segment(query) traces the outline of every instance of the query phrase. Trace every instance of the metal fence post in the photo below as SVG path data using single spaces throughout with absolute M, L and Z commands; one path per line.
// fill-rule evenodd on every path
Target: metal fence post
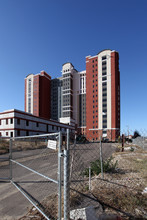
M 9 160 L 10 174 L 10 180 L 12 180 L 12 160 L 11 162 L 12 158 L 12 140 L 10 137 L 9 144 Z
M 144 149 L 145 143 L 144 145 L 145 141 L 144 135 L 143 138 L 143 151 Z
M 102 151 L 102 139 L 100 135 L 100 156 L 101 170 L 101 174 L 102 180 L 104 178 L 103 171 L 103 164 Z
M 89 190 L 91 190 L 91 166 L 89 166 Z
M 124 134 L 122 134 L 122 152 L 124 152 L 124 146 L 125 138 Z
M 70 164 L 70 180 L 72 177 L 73 166 L 74 156 L 74 152 L 76 145 L 76 140 L 77 136 L 75 133 L 74 142 L 72 153 Z
M 61 156 L 62 150 L 62 135 L 60 131 L 59 133 L 59 141 L 58 156 L 58 220 L 61 220 L 62 216 L 62 196 L 61 181 L 62 181 L 61 176 L 61 158 L 62 154 Z
M 69 169 L 69 129 L 67 129 L 67 149 L 64 149 L 64 220 L 69 220 L 69 213 L 70 215 L 69 210 L 70 212 L 69 207 L 69 185 L 70 187 L 69 178 L 69 174 L 70 176 Z

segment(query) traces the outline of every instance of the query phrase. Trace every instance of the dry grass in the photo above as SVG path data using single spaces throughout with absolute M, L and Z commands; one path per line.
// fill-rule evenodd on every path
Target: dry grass
M 2 139 L 0 139 L 0 155 L 3 154 L 8 153 L 9 149 L 9 141 Z
M 94 178 L 92 182 L 92 192 L 95 197 L 104 204 L 104 207 L 110 212 L 115 212 L 123 214 L 123 219 L 143 219 L 147 218 L 147 195 L 142 194 L 143 189 L 147 186 L 147 152 L 146 152 L 139 148 L 138 148 L 133 152 L 129 151 L 125 152 L 117 152 L 113 154 L 114 161 L 118 160 L 118 166 L 117 173 L 113 174 L 104 174 L 104 180 L 100 180 L 99 176 Z

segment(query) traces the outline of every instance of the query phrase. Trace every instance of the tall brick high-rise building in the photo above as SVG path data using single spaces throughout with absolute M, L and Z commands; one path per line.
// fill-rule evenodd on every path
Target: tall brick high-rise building
M 51 78 L 45 71 L 41 71 L 40 73 L 35 75 L 33 74 L 29 74 L 25 79 L 25 112 L 27 112 L 39 117 L 45 118 L 46 119 L 50 119 L 51 117 Z
M 72 63 L 68 62 L 62 65 L 62 76 L 56 79 L 51 80 L 51 78 L 45 71 L 41 71 L 41 73 L 36 75 L 31 74 L 26 77 L 25 82 L 25 111 L 34 114 L 34 115 L 48 119 L 52 118 L 63 123 L 75 123 L 77 132 L 85 135 L 90 140 L 100 140 L 100 137 L 106 137 L 110 140 L 115 140 L 119 136 L 120 128 L 120 83 L 119 60 L 119 56 L 118 52 L 107 49 L 100 52 L 94 56 L 86 56 L 86 70 L 82 71 L 77 71 L 74 67 Z
M 103 50 L 95 56 L 87 56 L 86 59 L 86 134 L 87 138 L 95 140 L 99 140 L 100 136 L 102 137 L 106 137 L 110 140 L 114 140 L 118 137 L 120 128 L 120 83 L 119 60 L 119 56 L 118 52 L 110 50 Z

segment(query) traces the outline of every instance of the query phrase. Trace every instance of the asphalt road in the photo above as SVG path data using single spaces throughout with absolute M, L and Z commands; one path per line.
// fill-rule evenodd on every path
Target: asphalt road
M 58 158 L 57 152 L 46 148 L 47 149 L 41 149 L 22 151 L 13 153 L 13 157 L 12 159 L 50 178 L 57 180 L 57 176 Z M 12 171 L 13 181 L 23 188 L 24 191 L 27 191 L 28 194 L 32 196 L 32 198 L 39 202 L 41 202 L 46 196 L 57 192 L 57 184 L 50 181 L 20 166 L 13 162 L 12 165 Z M 21 217 L 26 214 L 27 210 L 32 206 L 30 202 L 20 193 L 12 183 L 0 181 L 0 220 L 4 220 L 17 219 Z M 90 144 L 81 145 L 77 145 L 75 148 L 71 147 L 70 155 L 72 166 L 71 164 L 72 176 L 73 181 L 75 181 L 77 177 L 75 174 L 89 166 L 90 162 L 94 160 L 99 158 L 99 144 L 90 143 Z M 103 158 L 109 157 L 115 151 L 115 147 L 113 147 L 113 144 L 103 144 Z M 0 162 L 0 177 L 9 177 L 9 166 L 4 162 Z M 5 155 L 6 158 L 9 155 Z M 63 168 L 62 171 L 63 174 Z

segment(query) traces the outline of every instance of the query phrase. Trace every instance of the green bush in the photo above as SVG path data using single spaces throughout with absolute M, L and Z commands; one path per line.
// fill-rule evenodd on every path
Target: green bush
M 116 171 L 116 167 L 117 167 L 118 162 L 117 160 L 114 164 L 112 160 L 114 159 L 113 158 L 112 156 L 105 161 L 103 161 L 103 172 L 107 173 L 114 172 Z M 98 175 L 100 172 L 101 174 L 101 162 L 99 159 L 90 163 L 91 165 L 91 176 Z M 84 176 L 89 177 L 89 168 L 86 168 L 84 172 L 83 171 L 83 175 L 86 175 Z

